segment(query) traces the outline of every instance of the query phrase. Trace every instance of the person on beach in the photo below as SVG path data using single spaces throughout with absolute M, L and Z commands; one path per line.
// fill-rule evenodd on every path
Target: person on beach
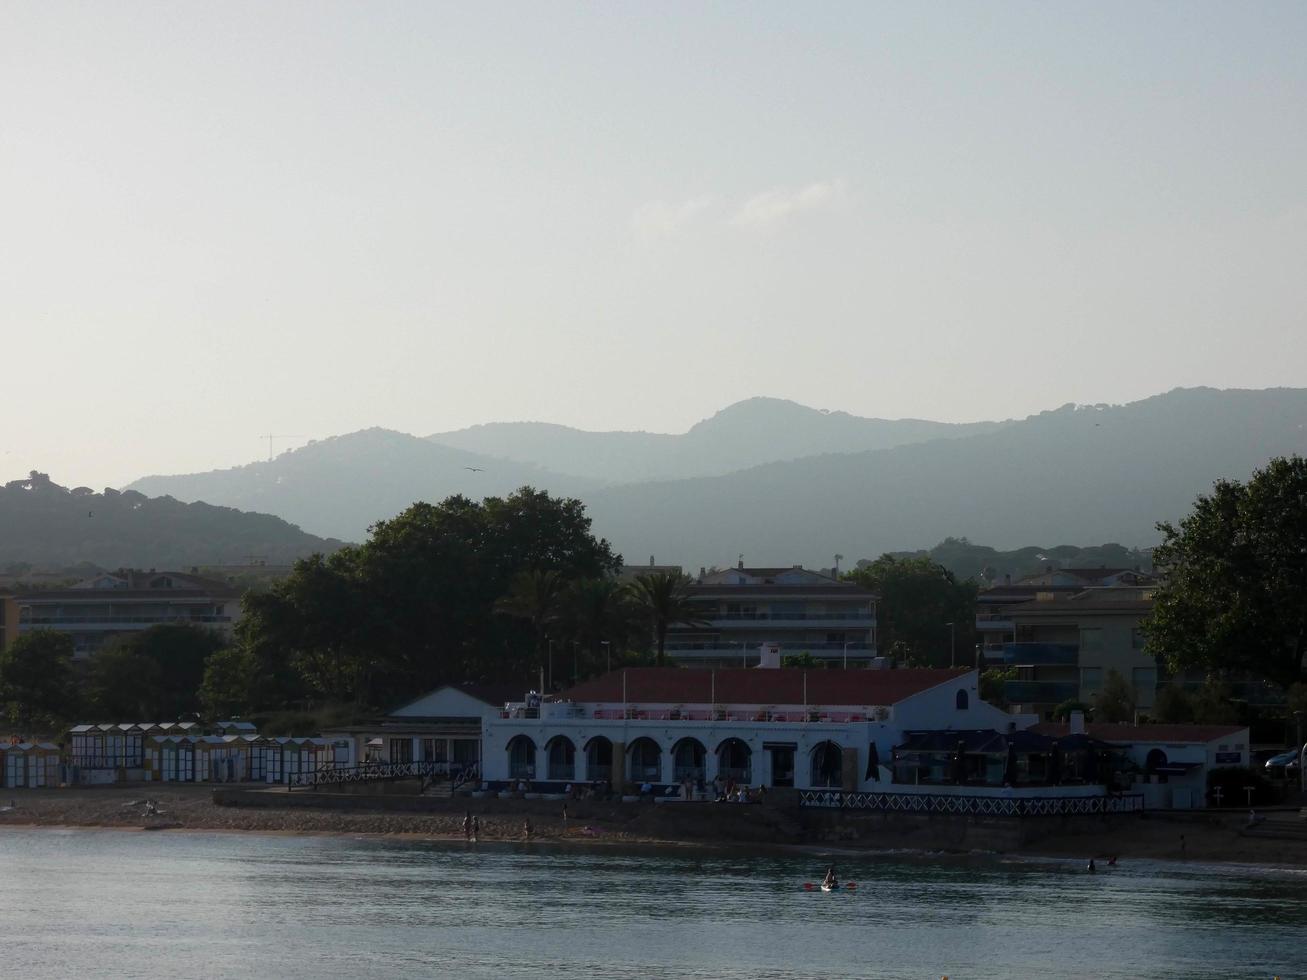
M 1179 838 L 1180 852 L 1181 857 L 1184 857 L 1186 854 L 1186 844 L 1185 835 L 1181 834 Z
M 465 840 L 472 840 L 472 833 L 473 819 L 470 811 L 467 811 L 462 823 Z
M 569 809 L 565 801 L 562 808 L 562 821 L 564 830 L 566 830 L 567 824 L 569 817 Z
M 529 817 L 524 819 L 523 828 L 524 835 L 526 840 L 531 840 L 533 832 L 533 826 Z
M 471 838 L 472 842 L 477 842 L 480 828 L 479 825 L 479 817 L 474 815 L 471 821 Z

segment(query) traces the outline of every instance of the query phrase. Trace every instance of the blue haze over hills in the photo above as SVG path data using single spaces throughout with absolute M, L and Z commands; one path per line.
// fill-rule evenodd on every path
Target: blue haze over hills
M 959 425 L 919 421 L 866 419 L 761 397 L 733 405 L 681 435 L 591 432 L 537 423 L 493 423 L 421 438 L 378 428 L 323 440 L 266 461 L 209 473 L 142 478 L 129 489 L 278 515 L 316 534 L 360 541 L 373 521 L 392 516 L 416 500 L 507 493 L 524 483 L 586 500 L 597 531 L 635 564 L 652 556 L 693 567 L 729 562 L 742 551 L 751 563 L 827 564 L 838 551 L 851 561 L 890 550 L 923 548 L 954 534 L 1005 549 L 1040 542 L 1155 544 L 1155 522 L 1181 518 L 1196 496 L 1220 478 L 1244 479 L 1274 455 L 1307 454 L 1307 389 L 1229 390 L 1181 389 L 1121 406 L 1067 406 L 1019 420 Z

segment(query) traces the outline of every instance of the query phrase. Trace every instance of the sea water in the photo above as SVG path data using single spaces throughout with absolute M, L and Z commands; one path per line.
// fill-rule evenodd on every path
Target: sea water
M 332 837 L 24 829 L 0 831 L 0 976 L 37 980 L 73 978 L 405 978 L 409 977 L 584 978 L 1013 977 L 1286 977 L 1307 975 L 1307 874 L 1295 870 L 1139 861 L 1086 873 L 1082 862 L 855 854 L 836 855 L 840 877 L 858 888 L 830 894 L 802 887 L 821 878 L 829 853 L 446 842 Z

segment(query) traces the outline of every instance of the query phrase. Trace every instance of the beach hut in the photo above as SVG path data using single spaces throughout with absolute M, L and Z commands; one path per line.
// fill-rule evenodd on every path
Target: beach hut
M 200 782 L 228 782 L 243 781 L 250 778 L 251 744 L 256 740 L 246 736 L 233 734 L 200 736 L 196 740 L 195 781 Z
M 60 751 L 56 745 L 46 742 L 17 742 L 5 746 L 3 756 L 3 786 L 8 789 L 56 786 L 60 785 Z
M 146 779 L 154 781 L 181 782 L 192 782 L 195 778 L 195 737 L 188 735 L 166 734 L 152 734 L 145 739 L 145 759 Z

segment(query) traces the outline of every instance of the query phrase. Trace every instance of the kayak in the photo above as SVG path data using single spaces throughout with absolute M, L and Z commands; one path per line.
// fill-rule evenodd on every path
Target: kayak
M 820 887 L 823 892 L 829 892 L 833 891 L 838 890 L 839 886 L 838 883 L 833 884 L 827 884 L 823 883 Z

